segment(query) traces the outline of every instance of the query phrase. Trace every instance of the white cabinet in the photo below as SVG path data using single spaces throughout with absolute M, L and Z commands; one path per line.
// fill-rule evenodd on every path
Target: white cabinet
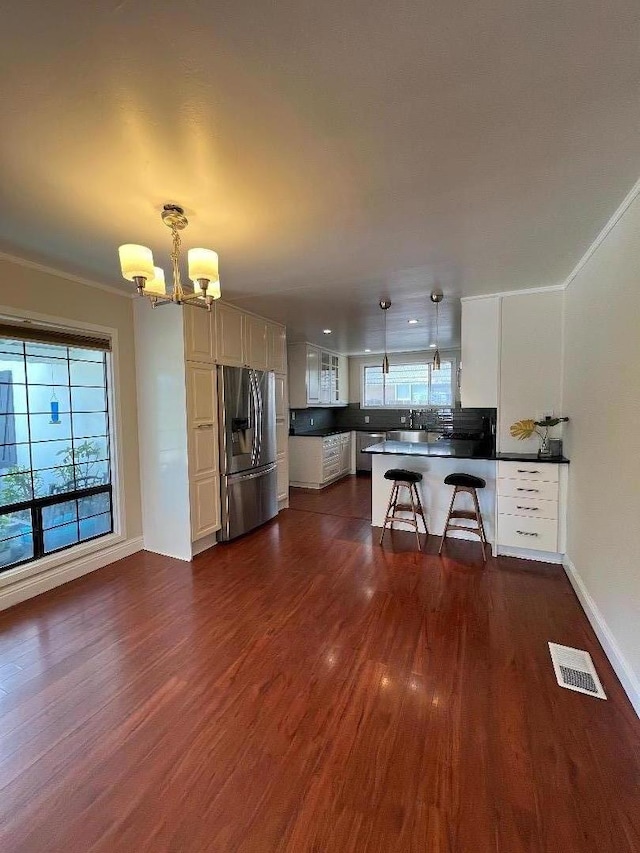
M 319 404 L 321 401 L 321 351 L 315 347 L 307 346 L 306 351 L 306 404 Z
M 220 529 L 220 488 L 218 462 L 218 432 L 216 378 L 216 366 L 193 362 L 186 363 L 187 435 L 191 523 L 191 537 L 193 542 Z
M 496 408 L 498 404 L 499 361 L 500 357 L 500 297 L 462 299 L 461 340 L 461 402 L 463 407 Z
M 268 354 L 267 323 L 263 319 L 245 313 L 244 320 L 245 348 L 245 353 L 246 365 L 259 370 L 266 370 L 268 367 Z
M 351 473 L 352 440 L 351 433 L 345 433 L 340 436 L 341 440 L 341 474 L 345 475 Z
M 511 548 L 556 553 L 560 550 L 560 531 L 559 527 L 561 514 L 560 497 L 560 466 L 552 463 L 531 461 L 499 461 L 497 472 L 497 549 Z
M 267 347 L 268 351 L 267 364 L 267 369 L 272 370 L 277 374 L 285 374 L 287 369 L 286 331 L 284 327 L 274 323 L 267 323 Z
M 214 363 L 216 357 L 215 344 L 215 305 L 211 312 L 203 309 L 188 308 L 183 311 L 185 359 L 191 361 L 209 363 Z
M 292 408 L 305 408 L 316 406 L 329 406 L 346 405 L 348 401 L 348 361 L 346 357 L 305 343 L 290 345 L 288 350 L 289 372 L 290 404 Z
M 349 401 L 349 368 L 347 356 L 341 355 L 338 358 L 338 370 L 337 385 L 338 389 L 337 398 L 337 402 L 342 405 L 347 405 Z
M 217 303 L 216 308 L 216 359 L 218 363 L 233 366 L 244 366 L 247 361 L 244 324 L 245 316 L 242 311 L 224 303 Z
M 289 492 L 288 440 L 289 422 L 289 414 L 287 400 L 287 378 L 285 374 L 275 373 L 276 420 L 277 478 L 278 500 L 280 507 L 288 506 Z
M 294 486 L 319 489 L 350 473 L 351 469 L 351 433 L 343 433 L 325 437 L 303 436 L 289 436 L 289 453 L 290 483 Z
M 290 345 L 287 350 L 288 358 L 289 403 L 292 408 L 304 408 L 320 405 L 320 375 L 321 365 L 319 348 L 303 343 Z

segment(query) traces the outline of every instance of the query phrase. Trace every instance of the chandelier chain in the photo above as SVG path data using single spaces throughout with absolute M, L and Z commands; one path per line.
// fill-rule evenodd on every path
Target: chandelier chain
M 181 302 L 184 295 L 181 282 L 179 263 L 181 244 L 181 240 L 179 232 L 176 226 L 171 225 L 173 248 L 171 254 L 174 288 L 174 297 L 176 302 Z

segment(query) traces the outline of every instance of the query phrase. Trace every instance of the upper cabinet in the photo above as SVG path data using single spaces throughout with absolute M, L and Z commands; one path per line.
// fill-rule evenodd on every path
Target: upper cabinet
M 496 408 L 498 404 L 498 391 L 500 348 L 500 297 L 462 299 L 461 342 L 461 403 L 463 407 Z
M 287 373 L 286 331 L 284 327 L 275 323 L 267 323 L 267 363 L 268 369 L 273 370 L 277 373 Z
M 213 336 L 215 344 L 215 359 L 217 363 L 233 366 L 245 366 L 260 370 L 273 370 L 278 373 L 285 373 L 287 368 L 286 359 L 286 331 L 283 326 L 273 323 L 224 303 L 216 303 L 210 316 L 216 332 Z
M 346 357 L 324 350 L 312 345 L 304 343 L 291 345 L 288 349 L 290 402 L 291 408 L 305 408 L 317 406 L 331 406 L 346 405 L 348 401 L 348 362 Z
M 234 366 L 245 366 L 247 359 L 245 340 L 245 314 L 238 309 L 223 303 L 219 303 L 215 305 L 216 351 L 216 359 L 219 363 Z
M 246 343 L 245 350 L 246 364 L 256 369 L 265 370 L 268 368 L 268 347 L 267 332 L 268 324 L 262 318 L 247 314 L 243 317 L 245 322 L 244 329 Z
M 214 323 L 214 314 L 205 310 L 186 308 L 183 312 L 185 356 L 186 360 L 204 363 L 214 363 L 216 356 L 216 339 Z

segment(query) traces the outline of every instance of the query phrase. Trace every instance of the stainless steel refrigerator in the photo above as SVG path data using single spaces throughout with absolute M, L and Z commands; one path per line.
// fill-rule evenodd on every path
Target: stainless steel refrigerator
M 276 447 L 275 379 L 273 372 L 244 368 L 221 366 L 218 370 L 218 396 L 220 428 L 221 504 L 222 527 L 218 537 L 222 542 L 234 539 L 274 517 L 278 513 L 277 492 Z

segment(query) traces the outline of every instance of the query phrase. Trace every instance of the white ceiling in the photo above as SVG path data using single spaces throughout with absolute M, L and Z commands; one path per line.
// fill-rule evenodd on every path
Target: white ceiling
M 640 174 L 639 50 L 640 10 L 636 0 L 450 0 L 446 4 L 413 0 L 281 0 L 277 3 L 138 0 L 23 2 L 6 6 L 0 31 L 2 204 L 0 208 L 0 247 L 114 285 L 120 280 L 116 248 L 122 242 L 145 242 L 167 268 L 168 234 L 157 214 L 165 200 L 183 204 L 192 221 L 184 242 L 218 249 L 224 298 L 287 323 L 293 338 L 324 342 L 323 327 L 333 328 L 332 346 L 349 353 L 382 347 L 380 297 L 390 295 L 391 350 L 424 347 L 432 337 L 433 308 L 427 298 L 434 284 L 445 290 L 441 344 L 458 343 L 458 296 L 556 283 L 568 273 Z M 414 328 L 405 323 L 412 314 L 423 321 Z

